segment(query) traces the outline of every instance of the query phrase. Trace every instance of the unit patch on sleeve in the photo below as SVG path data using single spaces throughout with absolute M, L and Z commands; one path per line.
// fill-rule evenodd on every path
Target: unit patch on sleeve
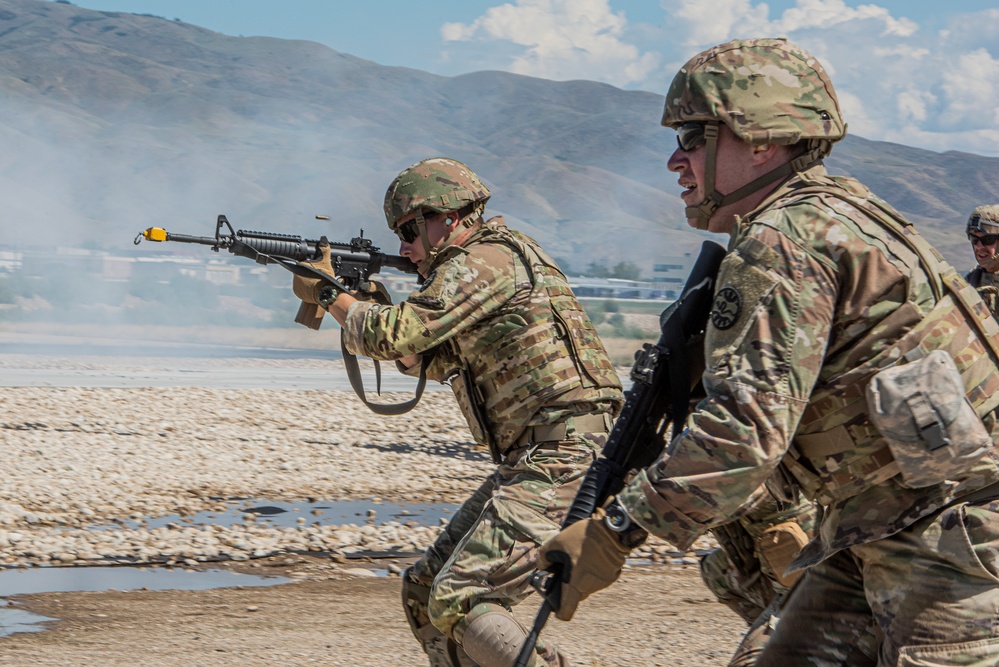
M 732 286 L 726 286 L 717 292 L 711 308 L 710 317 L 713 325 L 720 330 L 724 330 L 728 329 L 734 325 L 738 319 L 741 311 L 742 302 L 742 298 L 738 290 Z

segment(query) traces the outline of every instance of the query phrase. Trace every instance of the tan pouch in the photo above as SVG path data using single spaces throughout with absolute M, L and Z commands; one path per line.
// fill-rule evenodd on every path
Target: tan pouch
M 885 440 L 900 470 L 901 484 L 909 488 L 920 488 L 939 484 L 968 469 L 994 445 L 986 428 L 967 399 L 960 374 L 950 355 L 942 350 L 934 350 L 919 360 L 880 371 L 872 379 L 867 388 L 867 400 L 870 418 Z
M 786 575 L 785 572 L 797 554 L 809 541 L 808 536 L 798 524 L 790 521 L 774 525 L 765 530 L 757 542 L 757 548 L 761 556 L 767 563 L 780 584 L 788 588 L 792 587 L 805 571 L 799 570 Z

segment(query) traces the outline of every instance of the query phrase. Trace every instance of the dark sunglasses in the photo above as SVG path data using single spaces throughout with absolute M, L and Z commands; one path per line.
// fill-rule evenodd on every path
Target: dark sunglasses
M 417 224 L 415 220 L 410 220 L 405 223 L 397 228 L 396 228 L 395 232 L 402 241 L 408 244 L 412 244 L 419 236 L 419 232 Z
M 977 236 L 968 233 L 968 237 L 973 246 L 977 243 L 981 243 L 982 245 L 989 246 L 999 242 L 999 234 L 989 234 Z
M 706 123 L 702 122 L 684 122 L 677 129 L 677 142 L 678 146 L 681 150 L 689 152 L 706 143 L 705 136 L 705 129 Z

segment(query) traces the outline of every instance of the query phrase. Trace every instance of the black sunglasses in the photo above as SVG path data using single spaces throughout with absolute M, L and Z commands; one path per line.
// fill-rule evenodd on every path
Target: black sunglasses
M 989 234 L 977 236 L 969 233 L 968 237 L 973 246 L 977 243 L 980 243 L 987 246 L 995 244 L 999 239 L 999 234 Z
M 677 129 L 677 142 L 678 146 L 681 150 L 689 152 L 706 143 L 705 134 L 706 122 L 684 122 Z
M 410 220 L 395 229 L 395 231 L 398 237 L 404 242 L 411 245 L 419 236 L 418 226 L 415 220 Z

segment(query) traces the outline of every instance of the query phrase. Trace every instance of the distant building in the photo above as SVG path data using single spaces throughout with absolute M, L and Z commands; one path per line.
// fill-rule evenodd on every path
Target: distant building
M 17 251 L 7 250 L 0 250 L 0 271 L 8 272 L 12 273 L 20 270 L 23 265 L 23 253 Z
M 652 284 L 656 290 L 662 291 L 664 299 L 671 300 L 678 298 L 696 258 L 692 253 L 686 253 L 682 256 L 662 258 L 660 262 L 653 265 L 653 273 Z
M 582 276 L 569 276 L 568 280 L 571 288 L 576 296 L 582 299 L 591 298 L 616 299 L 646 299 L 657 300 L 666 298 L 663 291 L 649 282 L 611 278 L 594 278 Z

